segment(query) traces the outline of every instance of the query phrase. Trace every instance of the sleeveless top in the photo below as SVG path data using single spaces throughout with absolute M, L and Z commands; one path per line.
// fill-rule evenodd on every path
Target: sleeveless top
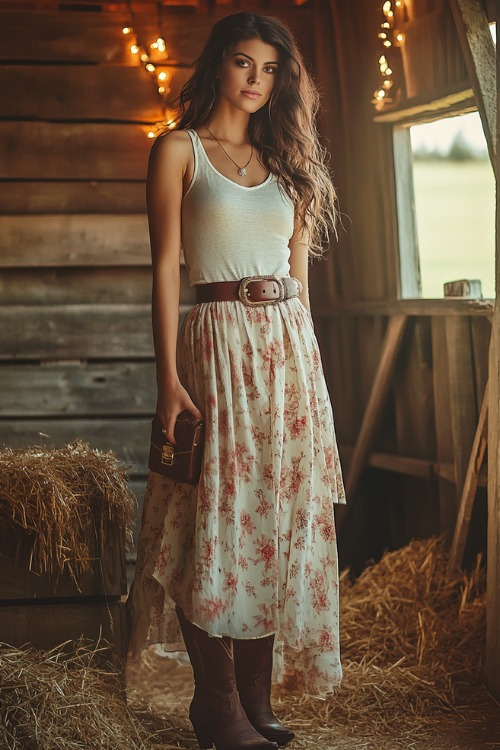
M 228 280 L 235 280 L 254 275 L 270 275 L 287 276 L 290 272 L 288 243 L 293 233 L 294 223 L 294 209 L 293 204 L 278 183 L 276 176 L 270 173 L 264 182 L 254 187 L 241 186 L 220 173 L 209 160 L 199 136 L 194 130 L 188 129 L 194 152 L 194 174 L 182 202 L 182 245 L 190 285 Z

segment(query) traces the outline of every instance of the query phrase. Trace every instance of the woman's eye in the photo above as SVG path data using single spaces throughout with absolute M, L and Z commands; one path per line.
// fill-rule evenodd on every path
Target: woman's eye
M 263 69 L 266 73 L 270 73 L 272 74 L 277 72 L 277 68 L 275 67 L 267 66 Z
M 249 65 L 249 63 L 247 60 L 241 59 L 239 60 L 237 60 L 237 64 L 242 67 Z

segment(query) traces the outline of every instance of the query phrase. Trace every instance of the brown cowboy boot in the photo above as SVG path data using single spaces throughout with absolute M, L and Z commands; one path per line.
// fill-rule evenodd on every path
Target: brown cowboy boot
M 232 651 L 232 639 L 225 637 L 213 637 L 187 620 L 181 609 L 177 606 L 176 611 L 192 666 L 195 682 L 195 689 L 189 712 L 189 716 L 199 744 L 201 748 L 211 748 L 215 744 L 216 750 L 277 750 L 277 745 L 267 740 L 255 730 L 249 721 L 240 703 L 234 671 L 234 661 Z
M 233 645 L 236 677 L 241 703 L 251 723 L 260 734 L 279 745 L 283 745 L 294 739 L 294 733 L 283 726 L 274 715 L 270 701 L 274 635 L 267 637 L 249 640 L 245 639 L 233 639 Z

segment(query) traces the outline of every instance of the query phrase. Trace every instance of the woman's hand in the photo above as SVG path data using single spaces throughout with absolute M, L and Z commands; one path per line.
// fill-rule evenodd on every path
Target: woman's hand
M 176 419 L 179 413 L 186 409 L 196 417 L 202 419 L 202 414 L 193 402 L 188 393 L 178 380 L 174 385 L 159 389 L 156 411 L 163 425 L 163 431 L 167 440 L 175 446 L 174 429 Z

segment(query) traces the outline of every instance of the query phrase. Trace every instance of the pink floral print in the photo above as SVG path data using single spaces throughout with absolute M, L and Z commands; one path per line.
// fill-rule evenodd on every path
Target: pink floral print
M 178 375 L 206 419 L 206 439 L 202 477 L 196 487 L 149 474 L 138 552 L 136 575 L 130 597 L 133 619 L 132 648 L 138 654 L 145 644 L 161 642 L 170 650 L 182 648 L 173 603 L 180 605 L 189 619 L 213 635 L 255 639 L 276 633 L 274 679 L 295 686 L 311 695 L 324 696 L 341 682 L 338 624 L 338 567 L 333 504 L 345 502 L 331 407 L 311 318 L 297 297 L 275 305 L 253 308 L 234 302 L 207 303 L 195 306 L 183 323 L 178 339 Z

